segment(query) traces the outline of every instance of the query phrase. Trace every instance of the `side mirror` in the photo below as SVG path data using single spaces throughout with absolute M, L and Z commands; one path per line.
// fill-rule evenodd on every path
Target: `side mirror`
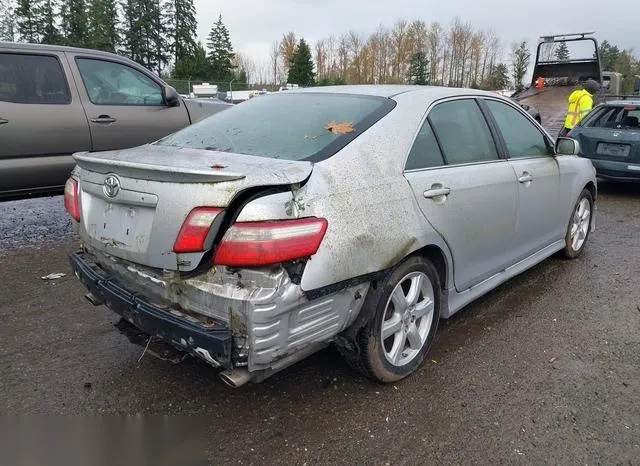
M 180 97 L 176 90 L 172 87 L 167 85 L 164 90 L 165 100 L 167 107 L 174 107 L 179 106 L 180 102 Z
M 580 149 L 580 145 L 578 141 L 574 139 L 570 138 L 562 137 L 558 137 L 555 144 L 555 149 L 556 155 L 579 155 Z

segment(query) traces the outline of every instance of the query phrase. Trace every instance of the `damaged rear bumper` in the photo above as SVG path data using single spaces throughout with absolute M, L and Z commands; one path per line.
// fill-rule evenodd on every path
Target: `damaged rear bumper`
M 171 345 L 180 350 L 202 359 L 215 367 L 231 368 L 231 355 L 232 335 L 230 329 L 224 324 L 214 324 L 201 322 L 177 311 L 166 309 L 152 303 L 143 296 L 131 292 L 124 288 L 105 272 L 87 259 L 84 253 L 77 252 L 70 255 L 70 262 L 75 275 L 88 289 L 98 302 L 105 305 L 142 331 Z

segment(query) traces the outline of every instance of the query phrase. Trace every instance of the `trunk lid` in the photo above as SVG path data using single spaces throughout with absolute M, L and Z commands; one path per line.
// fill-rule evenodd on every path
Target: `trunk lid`
M 175 254 L 173 246 L 184 220 L 193 208 L 203 206 L 225 208 L 240 194 L 250 188 L 280 187 L 287 189 L 306 180 L 312 172 L 311 162 L 291 161 L 221 152 L 152 145 L 146 145 L 138 148 L 100 153 L 81 153 L 74 155 L 77 165 L 81 214 L 79 232 L 83 241 L 92 247 L 111 255 L 142 265 L 169 270 L 190 271 L 197 267 L 205 253 Z M 215 219 L 212 235 L 216 234 L 221 222 Z
M 581 146 L 583 154 L 590 158 L 615 161 L 619 161 L 640 162 L 640 129 L 618 129 L 594 127 L 580 128 L 577 137 Z

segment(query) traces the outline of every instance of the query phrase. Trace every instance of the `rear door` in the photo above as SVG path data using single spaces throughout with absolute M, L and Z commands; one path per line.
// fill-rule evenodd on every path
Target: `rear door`
M 433 107 L 418 134 L 407 161 L 405 176 L 414 192 L 415 197 L 428 222 L 439 232 L 449 246 L 454 262 L 453 272 L 456 288 L 461 291 L 475 285 L 506 268 L 514 262 L 513 245 L 516 226 L 516 206 L 517 192 L 515 175 L 507 160 L 500 158 L 493 136 L 476 100 L 472 98 L 444 101 Z
M 74 165 L 71 153 L 91 149 L 88 124 L 74 83 L 68 81 L 68 65 L 65 61 L 63 53 L 49 52 L 43 53 L 7 51 L 0 51 L 0 192 L 19 192 L 63 186 Z
M 553 148 L 544 133 L 516 107 L 498 100 L 488 98 L 482 100 L 498 129 L 504 149 L 509 157 L 509 163 L 514 171 L 518 184 L 518 203 L 515 250 L 519 261 L 563 237 L 568 219 L 562 217 L 566 213 L 566 208 L 561 201 L 560 182 L 560 169 L 553 153 Z
M 188 113 L 183 103 L 176 107 L 168 107 L 165 101 L 163 84 L 149 72 L 135 65 L 108 58 L 86 56 L 81 54 L 69 54 L 90 126 L 93 151 L 115 150 L 133 147 L 155 141 L 188 125 L 189 121 Z

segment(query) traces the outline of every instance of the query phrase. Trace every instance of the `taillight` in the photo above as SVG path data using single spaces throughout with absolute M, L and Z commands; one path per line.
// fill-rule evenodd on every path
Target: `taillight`
M 241 267 L 254 266 L 260 266 L 290 261 L 311 256 L 316 253 L 324 237 L 328 224 L 326 219 L 319 218 L 302 219 L 267 222 L 255 222 L 237 223 L 229 228 L 217 250 L 214 261 L 214 265 L 221 265 Z
M 78 191 L 78 183 L 74 178 L 69 178 L 65 184 L 64 193 L 64 203 L 65 209 L 77 223 L 80 221 L 80 211 Z
M 182 226 L 174 245 L 173 252 L 181 253 L 203 252 L 205 249 L 205 243 L 214 219 L 224 210 L 219 208 L 203 207 L 199 207 L 192 210 L 187 217 Z

